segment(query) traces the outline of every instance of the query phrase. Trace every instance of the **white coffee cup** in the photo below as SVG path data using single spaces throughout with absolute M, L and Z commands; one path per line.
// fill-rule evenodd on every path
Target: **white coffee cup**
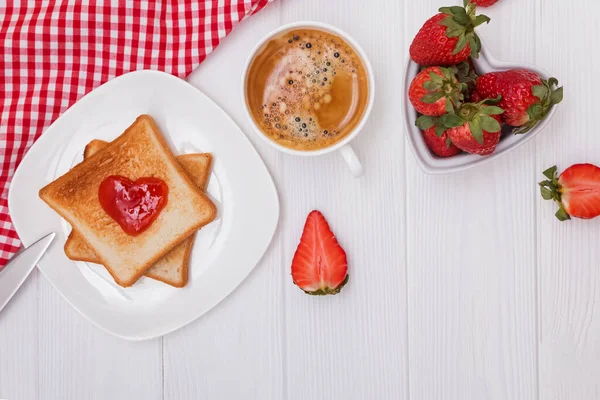
M 359 178 L 363 173 L 363 167 L 349 143 L 356 137 L 363 127 L 371 111 L 374 99 L 374 75 L 371 65 L 362 48 L 346 33 L 328 24 L 317 22 L 308 22 L 297 22 L 285 25 L 271 32 L 262 39 L 258 43 L 251 52 L 243 70 L 242 81 L 242 99 L 246 113 L 251 122 L 255 132 L 264 140 L 275 148 L 285 153 L 300 156 L 316 156 L 326 154 L 337 151 L 341 154 L 354 176 Z M 321 30 L 341 37 L 356 53 L 360 58 L 363 63 L 367 76 L 369 93 L 366 107 L 361 119 L 352 131 L 341 140 L 330 146 L 322 149 L 314 150 L 299 150 L 291 149 L 281 145 L 270 139 L 262 132 L 253 119 L 247 102 L 245 92 L 247 75 L 251 64 L 255 57 L 271 39 L 287 31 L 303 28 Z

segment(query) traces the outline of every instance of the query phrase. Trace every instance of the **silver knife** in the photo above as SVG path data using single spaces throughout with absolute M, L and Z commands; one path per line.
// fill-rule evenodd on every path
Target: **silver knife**
M 15 255 L 5 267 L 0 272 L 0 312 L 23 283 L 29 275 L 43 255 L 55 237 L 54 232 L 45 236 L 30 246 Z

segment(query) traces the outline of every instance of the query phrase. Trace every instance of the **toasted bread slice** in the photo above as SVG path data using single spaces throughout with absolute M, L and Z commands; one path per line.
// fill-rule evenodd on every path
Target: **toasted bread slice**
M 175 287 L 182 287 L 187 284 L 189 259 L 194 240 L 193 234 L 164 256 L 145 272 L 145 276 L 161 281 Z M 195 184 L 204 191 L 209 180 L 212 154 L 207 153 L 183 155 L 176 158 Z M 77 232 L 73 230 L 64 245 L 65 254 L 72 260 L 99 263 L 98 257 Z M 88 158 L 109 144 L 100 140 L 92 140 L 85 148 L 84 159 Z
M 130 286 L 156 262 L 197 230 L 213 220 L 216 215 L 216 207 L 189 178 L 173 155 L 153 119 L 147 115 L 142 115 L 120 136 L 103 149 L 77 165 L 68 172 L 40 190 L 40 198 L 67 220 L 91 248 L 119 285 Z M 102 208 L 97 198 L 100 183 L 110 175 L 121 175 L 133 180 L 143 177 L 153 177 L 163 180 L 169 188 L 167 204 L 150 226 L 137 236 L 128 235 Z

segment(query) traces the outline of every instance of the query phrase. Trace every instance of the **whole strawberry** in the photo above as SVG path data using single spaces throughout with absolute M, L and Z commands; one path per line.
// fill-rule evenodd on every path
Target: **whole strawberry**
M 476 15 L 476 6 L 469 1 L 465 0 L 464 7 L 456 6 L 439 8 L 440 13 L 427 20 L 415 37 L 410 47 L 410 55 L 413 61 L 422 66 L 430 66 L 434 65 L 443 66 L 455 65 L 467 60 L 469 56 L 477 58 L 481 48 L 480 40 L 474 30 L 478 26 L 491 20 L 485 15 Z
M 497 0 L 472 0 L 472 2 L 478 6 L 483 7 L 488 7 L 493 5 L 499 1 Z
M 502 97 L 498 105 L 504 110 L 503 119 L 504 123 L 516 127 L 513 132 L 519 134 L 527 132 L 537 125 L 539 121 L 543 120 L 552 106 L 561 102 L 563 98 L 563 87 L 555 88 L 559 81 L 554 78 L 543 80 L 535 73 L 524 69 L 515 69 L 506 71 L 489 73 L 481 76 L 477 79 L 477 91 L 483 98 L 491 98 Z
M 450 139 L 445 131 L 446 129 L 440 122 L 440 118 L 438 118 L 422 115 L 416 120 L 416 124 L 423 132 L 425 142 L 431 151 L 439 157 L 451 157 L 461 152 L 460 149 L 455 146 Z
M 503 110 L 499 107 L 486 104 L 490 101 L 488 99 L 478 103 L 465 103 L 455 112 L 457 114 L 449 113 L 440 118 L 440 124 L 448 128 L 446 132 L 449 138 L 454 145 L 465 152 L 481 155 L 488 155 L 493 153 L 500 138 L 501 132 L 501 120 L 498 114 L 502 114 Z
M 548 169 L 542 173 L 549 179 L 539 183 L 542 197 L 546 200 L 553 200 L 559 205 L 559 209 L 555 214 L 558 219 L 562 221 L 575 217 L 585 219 L 589 219 L 594 218 L 600 215 L 600 168 L 592 164 L 575 164 L 565 170 L 561 175 L 557 177 L 557 167 L 555 166 Z
M 456 77 L 455 72 L 452 68 L 436 67 L 428 67 L 418 74 L 411 83 L 409 90 L 409 98 L 414 107 L 419 113 L 430 116 L 441 116 L 453 107 L 456 107 L 464 98 L 462 92 L 466 89 L 466 85 L 459 83 Z
M 443 131 L 439 137 L 436 132 L 435 127 L 433 127 L 428 129 L 423 132 L 425 142 L 431 151 L 435 154 L 440 157 L 451 157 L 457 155 L 461 150 L 452 143 L 445 131 Z

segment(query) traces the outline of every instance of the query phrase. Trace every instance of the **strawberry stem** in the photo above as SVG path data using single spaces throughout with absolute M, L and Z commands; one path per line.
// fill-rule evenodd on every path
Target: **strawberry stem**
M 456 54 L 463 50 L 468 43 L 471 51 L 471 57 L 478 58 L 481 47 L 481 42 L 474 30 L 477 26 L 490 22 L 490 18 L 484 15 L 476 15 L 476 5 L 467 0 L 464 0 L 464 7 L 457 6 L 445 7 L 440 8 L 438 11 L 449 16 L 439 23 L 446 27 L 446 36 L 449 38 L 458 38 L 458 39 L 452 54 Z
M 541 195 L 544 200 L 552 200 L 558 204 L 559 208 L 555 215 L 558 220 L 563 221 L 571 219 L 569 214 L 566 211 L 562 203 L 561 186 L 557 178 L 557 167 L 554 166 L 544 171 L 543 174 L 547 179 L 539 183 Z
M 532 86 L 532 94 L 540 99 L 540 101 L 533 104 L 528 108 L 527 113 L 529 117 L 529 121 L 524 125 L 513 130 L 513 134 L 523 134 L 528 132 L 535 127 L 538 123 L 545 118 L 547 114 L 553 106 L 560 103 L 563 99 L 563 87 L 554 88 L 558 84 L 558 80 L 555 78 L 551 78 L 547 80 L 543 80 L 541 85 Z

